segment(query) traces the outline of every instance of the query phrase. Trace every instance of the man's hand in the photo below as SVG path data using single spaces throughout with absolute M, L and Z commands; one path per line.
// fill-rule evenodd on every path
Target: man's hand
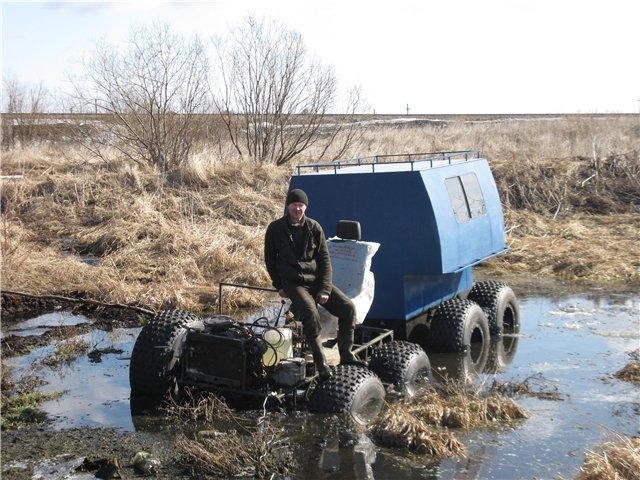
M 316 301 L 321 305 L 323 305 L 328 301 L 329 297 L 327 294 L 318 294 L 316 297 Z
M 279 296 L 282 298 L 289 298 L 285 291 L 282 289 L 281 288 L 278 292 Z

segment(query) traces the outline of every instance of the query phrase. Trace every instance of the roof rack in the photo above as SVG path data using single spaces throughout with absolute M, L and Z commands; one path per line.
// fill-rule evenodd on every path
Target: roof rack
M 371 166 L 371 172 L 376 172 L 376 165 L 410 164 L 410 170 L 413 171 L 418 163 L 428 164 L 429 168 L 433 168 L 436 161 L 438 167 L 444 163 L 449 165 L 456 161 L 465 161 L 473 159 L 480 158 L 481 149 L 474 149 L 470 150 L 441 152 L 427 152 L 400 154 L 394 154 L 378 155 L 331 161 L 333 162 L 322 162 L 307 164 L 301 164 L 296 167 L 297 171 L 297 175 L 302 175 L 306 168 L 311 173 L 319 172 L 328 173 L 332 170 L 337 174 L 339 170 L 348 167 L 354 167 Z M 400 158 L 404 158 L 404 160 L 396 160 Z

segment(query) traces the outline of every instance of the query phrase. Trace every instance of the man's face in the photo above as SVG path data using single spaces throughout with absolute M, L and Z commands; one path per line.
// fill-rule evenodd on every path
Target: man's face
M 292 202 L 287 207 L 289 214 L 291 220 L 295 223 L 300 222 L 305 213 L 307 207 L 304 203 L 300 202 Z

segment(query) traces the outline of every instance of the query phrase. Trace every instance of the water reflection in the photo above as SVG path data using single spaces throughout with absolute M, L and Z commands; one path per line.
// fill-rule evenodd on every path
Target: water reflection
M 516 355 L 518 343 L 521 338 L 519 334 L 506 334 L 497 338 L 493 338 L 488 342 L 481 342 L 473 343 L 468 351 L 462 352 L 430 353 L 429 356 L 435 380 L 449 380 L 469 382 L 475 381 L 482 373 L 489 374 L 504 373 L 507 369 L 508 365 L 512 363 Z
M 3 329 L 0 338 L 10 335 L 26 336 L 33 335 L 41 335 L 54 327 L 73 326 L 88 323 L 93 323 L 93 321 L 82 315 L 74 314 L 70 312 L 64 311 L 62 312 L 52 312 L 41 315 L 9 325 L 6 329 Z

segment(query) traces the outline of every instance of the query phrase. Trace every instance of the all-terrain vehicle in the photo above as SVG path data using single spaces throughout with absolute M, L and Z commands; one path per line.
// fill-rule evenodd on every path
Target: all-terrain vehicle
M 320 222 L 328 236 L 335 283 L 354 301 L 358 315 L 355 352 L 368 361 L 369 368 L 346 365 L 338 366 L 332 379 L 319 383 L 296 322 L 280 322 L 281 312 L 271 321 L 264 319 L 247 324 L 221 314 L 205 319 L 180 311 L 163 312 L 143 328 L 132 353 L 130 375 L 132 394 L 161 395 L 176 385 L 190 385 L 240 396 L 274 397 L 293 401 L 308 400 L 309 410 L 317 412 L 349 412 L 359 421 L 379 412 L 385 392 L 383 383 L 410 387 L 430 370 L 427 351 L 463 351 L 473 344 L 488 344 L 491 335 L 514 334 L 519 332 L 519 307 L 512 289 L 499 281 L 473 282 L 472 267 L 507 250 L 502 209 L 491 169 L 478 150 L 388 155 L 298 166 L 289 188 L 303 188 L 310 200 L 308 215 Z M 360 227 L 364 231 L 373 243 L 360 242 Z M 358 245 L 365 261 L 352 263 L 359 257 Z M 374 262 L 370 260 L 380 246 Z M 347 217 L 359 222 L 344 222 Z
M 270 398 L 295 407 L 304 402 L 313 413 L 349 413 L 358 423 L 366 423 L 380 413 L 387 388 L 392 385 L 398 390 L 411 394 L 415 392 L 420 382 L 429 379 L 431 369 L 427 355 L 420 346 L 406 341 L 394 341 L 392 330 L 358 324 L 355 330 L 354 353 L 368 363 L 368 368 L 355 365 L 337 365 L 330 379 L 320 383 L 302 332 L 302 326 L 290 309 L 284 314 L 285 301 L 270 319 L 266 316 L 242 322 L 223 314 L 223 286 L 276 292 L 272 288 L 220 283 L 218 315 L 202 317 L 180 310 L 163 311 L 144 326 L 135 343 L 130 364 L 131 396 L 161 398 L 170 392 L 187 386 L 219 393 L 233 401 L 253 397 L 260 400 Z M 358 247 L 360 227 L 356 222 L 343 222 L 338 229 L 344 237 L 330 240 L 343 248 Z M 333 263 L 340 263 L 340 258 L 336 256 Z

